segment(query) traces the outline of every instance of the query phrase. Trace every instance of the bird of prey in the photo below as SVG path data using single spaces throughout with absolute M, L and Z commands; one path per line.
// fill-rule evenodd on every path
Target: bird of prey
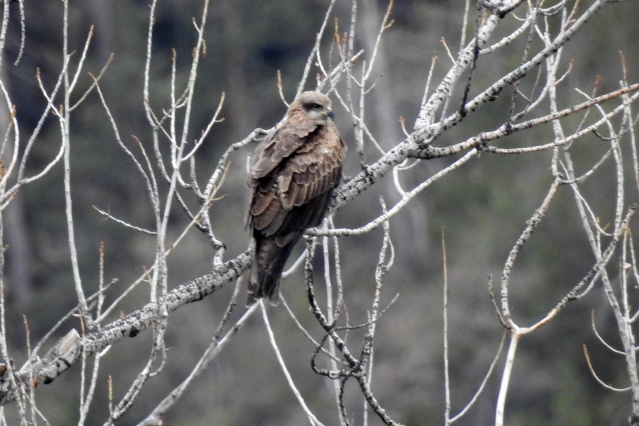
M 333 191 L 341 179 L 343 158 L 347 149 L 341 139 L 338 131 L 332 120 L 331 101 L 327 96 L 315 91 L 302 92 L 291 104 L 281 126 L 269 134 L 258 144 L 252 157 L 248 180 L 252 193 L 247 219 L 254 239 L 255 254 L 249 280 L 247 306 L 254 304 L 260 298 L 268 297 L 273 305 L 278 303 L 280 278 L 286 261 L 296 243 L 306 229 L 319 225 L 324 218 Z

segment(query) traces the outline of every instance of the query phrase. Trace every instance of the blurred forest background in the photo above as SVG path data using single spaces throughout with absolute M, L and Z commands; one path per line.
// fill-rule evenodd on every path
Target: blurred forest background
M 409 425 L 442 424 L 444 407 L 441 232 L 445 232 L 448 259 L 451 383 L 454 412 L 473 395 L 494 356 L 503 332 L 487 294 L 487 273 L 499 276 L 505 258 L 535 208 L 540 204 L 551 178 L 548 172 L 549 154 L 502 158 L 486 155 L 436 183 L 390 222 L 397 258 L 386 278 L 384 302 L 400 296 L 378 323 L 373 383 L 377 398 L 396 420 Z M 280 120 L 286 109 L 277 92 L 277 70 L 281 71 L 285 96 L 291 101 L 328 5 L 327 0 L 213 0 L 193 116 L 194 129 L 204 128 L 225 92 L 224 121 L 214 127 L 198 158 L 197 168 L 206 176 L 223 150 L 258 127 L 270 128 Z M 600 288 L 584 300 L 567 308 L 556 320 L 522 341 L 507 405 L 507 425 L 627 425 L 631 395 L 604 390 L 590 374 L 581 346 L 586 343 L 600 377 L 619 387 L 627 386 L 623 358 L 615 358 L 594 338 L 590 323 L 593 308 L 600 333 L 615 336 L 613 319 Z M 153 261 L 154 240 L 106 220 L 92 209 L 93 205 L 142 227 L 153 226 L 143 182 L 117 144 L 98 97 L 93 94 L 72 121 L 72 188 L 81 271 L 88 289 L 97 290 L 99 244 L 104 241 L 107 280 L 119 278 L 111 293 L 118 294 Z M 17 365 L 26 360 L 23 314 L 28 319 L 32 341 L 37 341 L 58 319 L 76 305 L 68 253 L 61 163 L 51 177 L 23 188 L 7 212 L 7 336 Z M 308 424 L 278 368 L 261 321 L 255 316 L 164 419 L 167 425 L 289 425 Z M 383 38 L 377 72 L 382 76 L 368 102 L 368 124 L 387 150 L 403 138 L 399 117 L 412 129 L 434 52 L 443 64 L 434 68 L 436 82 L 450 66 L 440 38 L 457 47 L 464 5 L 462 0 L 396 0 L 392 15 L 394 23 Z M 128 145 L 132 134 L 151 146 L 142 97 L 149 5 L 146 0 L 78 0 L 70 2 L 70 44 L 81 52 L 91 23 L 96 25 L 87 70 L 97 74 L 112 52 L 115 57 L 102 81 L 101 88 Z M 592 265 L 592 256 L 567 193 L 565 206 L 556 202 L 514 272 L 512 292 L 522 322 L 535 320 L 554 305 Z M 22 132 L 33 128 L 46 104 L 35 82 L 38 68 L 47 87 L 54 86 L 62 65 L 61 3 L 54 0 L 25 0 L 26 42 L 23 58 L 14 66 L 20 44 L 19 10 L 13 7 L 4 69 Z M 575 61 L 568 85 L 590 92 L 598 75 L 604 90 L 615 90 L 622 75 L 618 49 L 625 51 L 631 83 L 639 79 L 637 1 L 607 6 L 566 48 L 564 59 Z M 230 285 L 202 301 L 182 308 L 170 317 L 167 341 L 171 361 L 147 387 L 121 424 L 137 423 L 188 373 L 209 341 L 234 287 Z M 168 97 L 172 48 L 177 52 L 178 81 L 186 81 L 196 36 L 191 20 L 200 14 L 200 0 L 162 0 L 158 5 L 150 95 L 159 103 Z M 268 309 L 277 337 L 298 387 L 315 408 L 324 406 L 338 424 L 329 381 L 314 374 L 308 365 L 314 346 L 299 332 L 281 306 Z M 348 312 L 355 323 L 364 321 L 375 284 L 373 275 L 382 238 L 381 229 L 365 235 L 342 239 L 343 271 Z M 248 193 L 244 160 L 234 163 L 211 211 L 229 258 L 247 249 L 249 237 L 243 226 Z M 39 407 L 54 426 L 77 423 L 79 368 L 75 368 L 36 392 Z M 115 344 L 103 361 L 102 376 L 113 375 L 115 394 L 127 389 L 149 352 L 150 333 Z M 187 241 L 169 259 L 172 287 L 211 271 L 211 251 L 205 237 L 192 229 Z M 359 2 L 360 21 L 356 49 L 370 49 L 388 2 L 367 0 Z M 339 226 L 359 226 L 378 215 L 378 193 L 370 192 L 341 209 L 334 218 Z M 443 145 L 493 127 L 508 104 L 498 102 L 444 136 Z M 38 171 L 55 155 L 59 145 L 59 123 L 51 116 L 27 166 Z M 496 374 L 468 416 L 456 424 L 481 425 L 494 423 L 495 395 L 500 383 Z M 320 332 L 308 309 L 300 272 L 283 283 L 283 293 L 308 329 Z M 489 78 L 491 71 L 518 65 L 520 52 L 511 57 L 492 55 L 476 78 Z M 108 414 L 106 386 L 102 385 L 87 424 L 101 424 Z M 347 145 L 352 138 L 352 124 L 334 101 L 337 124 Z M 451 161 L 424 162 L 413 174 L 417 183 Z M 142 288 L 121 307 L 125 314 L 145 303 L 149 289 Z M 337 1 L 336 14 L 343 29 L 349 25 L 350 1 Z M 614 174 L 601 174 L 600 191 L 613 201 Z M 360 171 L 352 145 L 345 167 L 346 176 Z M 177 208 L 172 229 L 177 233 L 190 222 Z M 548 137 L 542 129 L 515 137 Z M 92 80 L 86 75 L 79 83 L 88 87 Z M 611 210 L 604 202 L 596 208 Z M 375 184 L 383 188 L 389 178 Z

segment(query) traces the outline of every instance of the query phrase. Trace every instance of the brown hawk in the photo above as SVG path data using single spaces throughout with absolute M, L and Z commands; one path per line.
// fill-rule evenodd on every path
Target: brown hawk
M 284 265 L 294 246 L 307 228 L 318 226 L 325 216 L 332 193 L 341 178 L 343 158 L 347 149 L 341 139 L 338 131 L 332 120 L 331 101 L 327 96 L 315 91 L 308 91 L 301 94 L 290 106 L 280 127 L 268 135 L 258 144 L 252 157 L 248 181 L 252 193 L 248 214 L 248 220 L 251 227 L 255 244 L 255 253 L 249 281 L 247 306 L 254 304 L 259 298 L 268 297 L 273 304 L 277 304 L 279 292 L 278 288 Z

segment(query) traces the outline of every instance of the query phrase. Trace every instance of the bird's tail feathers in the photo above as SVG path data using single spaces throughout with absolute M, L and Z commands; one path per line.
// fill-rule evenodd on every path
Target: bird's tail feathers
M 279 285 L 284 266 L 298 238 L 293 238 L 292 241 L 288 241 L 281 247 L 275 239 L 265 238 L 256 238 L 255 256 L 250 276 L 248 287 L 248 296 L 246 305 L 250 306 L 257 302 L 258 299 L 268 297 L 272 305 L 276 305 L 279 300 Z

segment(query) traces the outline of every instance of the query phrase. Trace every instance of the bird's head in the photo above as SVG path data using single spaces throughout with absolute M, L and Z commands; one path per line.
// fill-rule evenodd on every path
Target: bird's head
M 331 109 L 331 100 L 325 95 L 316 91 L 305 91 L 289 106 L 289 114 L 295 112 L 301 112 L 308 118 L 314 120 L 321 120 L 325 121 L 334 117 L 334 115 Z

